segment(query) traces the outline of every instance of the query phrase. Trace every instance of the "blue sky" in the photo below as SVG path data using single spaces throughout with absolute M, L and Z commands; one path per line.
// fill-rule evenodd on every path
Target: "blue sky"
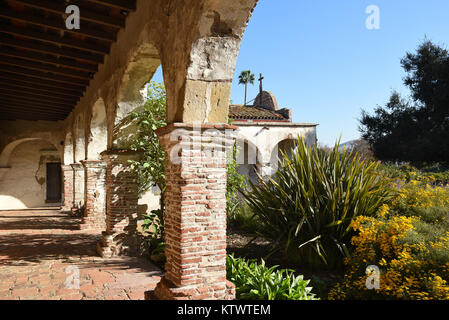
M 274 93 L 280 107 L 292 108 L 294 122 L 309 122 L 318 123 L 318 139 L 320 143 L 331 145 L 342 135 L 342 142 L 358 138 L 358 120 L 362 108 L 369 111 L 373 110 L 376 105 L 384 105 L 388 100 L 392 89 L 408 95 L 408 91 L 403 85 L 402 79 L 405 75 L 400 65 L 400 60 L 407 51 L 414 51 L 418 45 L 426 36 L 431 40 L 446 47 L 449 45 L 449 0 L 260 0 L 246 31 L 241 48 L 232 89 L 231 98 L 233 103 L 243 103 L 244 87 L 238 84 L 238 76 L 241 71 L 249 69 L 258 77 L 260 72 L 265 76 L 264 89 Z M 377 5 L 380 10 L 380 30 L 368 30 L 364 24 L 369 15 L 364 11 L 370 5 Z M 252 100 L 258 93 L 258 82 L 248 87 L 248 95 Z M 161 81 L 162 77 L 159 71 L 154 80 Z

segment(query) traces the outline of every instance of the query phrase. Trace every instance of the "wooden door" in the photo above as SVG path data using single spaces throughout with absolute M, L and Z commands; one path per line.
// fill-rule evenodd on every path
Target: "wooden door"
M 61 200 L 62 187 L 61 170 L 61 163 L 47 163 L 47 183 L 46 202 L 60 202 Z

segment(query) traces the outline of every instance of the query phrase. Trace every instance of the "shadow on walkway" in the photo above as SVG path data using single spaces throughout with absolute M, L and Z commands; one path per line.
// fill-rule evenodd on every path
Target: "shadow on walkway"
M 43 210 L 0 211 L 0 300 L 34 299 L 45 300 L 53 299 L 58 300 L 116 300 L 143 300 L 145 291 L 152 290 L 161 279 L 163 272 L 144 258 L 130 257 L 120 257 L 109 259 L 103 259 L 96 254 L 96 244 L 101 238 L 100 232 L 89 232 L 78 230 L 79 218 L 74 218 L 57 210 L 41 209 Z M 72 282 L 75 276 L 79 279 L 78 287 L 69 286 Z

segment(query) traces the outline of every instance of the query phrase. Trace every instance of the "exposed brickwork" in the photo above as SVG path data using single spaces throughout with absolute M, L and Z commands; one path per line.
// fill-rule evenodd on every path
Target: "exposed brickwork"
M 70 164 L 73 170 L 73 203 L 72 212 L 76 212 L 83 211 L 84 209 L 84 192 L 85 186 L 84 169 L 81 163 L 75 163 L 74 164 Z
M 102 161 L 81 161 L 85 171 L 85 208 L 84 213 L 80 227 L 81 230 L 95 230 L 99 232 L 106 230 L 106 162 Z
M 64 212 L 70 212 L 72 207 L 73 207 L 73 177 L 74 173 L 72 167 L 69 165 L 62 165 L 61 167 L 63 179 L 64 196 L 63 203 L 61 209 Z
M 165 130 L 161 130 L 164 134 L 160 139 L 167 153 L 166 172 L 165 215 L 166 267 L 166 274 L 164 278 L 155 289 L 153 296 L 159 299 L 234 299 L 232 286 L 227 285 L 226 274 L 226 149 L 234 143 L 234 130 L 225 126 L 212 128 L 205 126 L 196 130 L 189 126 L 182 129 L 192 143 L 179 144 L 178 137 Z M 183 142 L 187 141 L 183 136 Z M 147 298 L 152 294 L 148 293 Z
M 107 164 L 106 185 L 106 208 L 107 212 L 106 223 L 106 230 L 103 234 L 102 240 L 98 245 L 98 251 L 101 256 L 106 257 L 124 255 L 134 255 L 137 248 L 136 239 L 138 204 L 138 196 L 137 173 L 131 170 L 128 160 L 138 160 L 142 153 L 127 150 L 123 151 L 114 151 L 103 152 L 102 155 Z

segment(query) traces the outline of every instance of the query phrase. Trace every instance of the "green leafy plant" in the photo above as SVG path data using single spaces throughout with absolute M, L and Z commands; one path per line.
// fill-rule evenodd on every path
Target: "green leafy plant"
M 239 190 L 245 189 L 247 185 L 246 181 L 244 176 L 238 173 L 238 165 L 236 161 L 238 153 L 237 147 L 235 144 L 228 154 L 227 169 L 227 183 L 226 196 L 227 204 L 226 208 L 227 218 L 227 222 L 230 223 L 234 222 L 236 217 L 241 213 L 242 207 L 241 195 Z M 228 122 L 232 123 L 231 118 Z
M 293 271 L 285 269 L 281 270 L 277 270 L 277 266 L 268 268 L 263 260 L 258 264 L 256 260 L 247 260 L 229 255 L 227 258 L 227 276 L 228 280 L 234 283 L 236 287 L 237 298 L 245 300 L 317 300 L 312 292 L 312 288 L 308 287 L 309 281 L 303 279 L 303 276 L 294 276 Z
M 149 214 L 144 216 L 144 222 L 142 225 L 142 230 L 146 233 L 145 240 L 148 243 L 150 259 L 157 263 L 161 263 L 165 262 L 165 257 L 164 253 L 165 249 L 164 234 L 164 223 L 163 210 L 159 209 L 158 210 L 154 210 Z
M 260 236 L 271 239 L 277 250 L 282 250 L 289 261 L 298 265 L 315 268 L 337 268 L 343 266 L 343 259 L 350 255 L 350 242 L 353 232 L 349 225 L 359 215 L 373 216 L 382 204 L 390 200 L 392 191 L 389 187 L 389 180 L 377 173 L 378 163 L 361 160 L 359 156 L 347 150 L 339 150 L 338 143 L 328 152 L 319 151 L 316 145 L 307 146 L 300 138 L 297 147 L 291 156 L 282 154 L 278 171 L 273 177 L 263 180 L 257 185 L 251 182 L 251 191 L 242 192 L 246 201 L 260 222 Z
M 166 93 L 164 85 L 153 81 L 149 83 L 147 99 L 142 109 L 130 114 L 130 119 L 137 124 L 137 133 L 133 139 L 131 149 L 136 150 L 143 150 L 144 152 L 142 159 L 138 161 L 130 161 L 131 167 L 138 171 L 139 175 L 138 181 L 140 194 L 144 193 L 156 184 L 161 191 L 161 205 L 163 208 L 163 196 L 165 189 L 165 153 L 156 134 L 156 130 L 167 125 L 166 116 Z
M 389 177 L 396 179 L 401 179 L 407 183 L 413 180 L 421 180 L 428 179 L 429 184 L 436 185 L 449 185 L 449 171 L 447 167 L 438 163 L 435 163 L 419 168 L 414 167 L 409 164 L 396 165 L 388 162 L 384 162 L 378 167 L 382 172 Z
M 165 168 L 165 153 L 159 141 L 156 130 L 166 125 L 166 92 L 163 84 L 155 82 L 151 82 L 148 86 L 148 94 L 145 104 L 142 109 L 130 114 L 130 121 L 133 121 L 137 127 L 137 134 L 133 137 L 131 149 L 136 150 L 143 150 L 143 157 L 138 161 L 130 161 L 130 167 L 138 172 L 138 177 L 139 193 L 142 194 L 146 192 L 155 185 L 161 190 L 160 209 L 152 211 L 150 214 L 144 215 L 144 221 L 142 228 L 145 233 L 142 240 L 144 247 L 148 249 L 150 257 L 153 261 L 163 264 L 164 259 L 164 216 Z

